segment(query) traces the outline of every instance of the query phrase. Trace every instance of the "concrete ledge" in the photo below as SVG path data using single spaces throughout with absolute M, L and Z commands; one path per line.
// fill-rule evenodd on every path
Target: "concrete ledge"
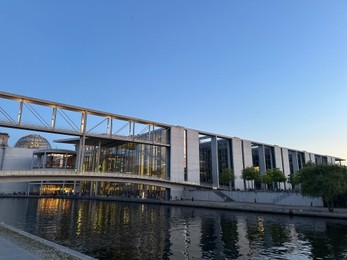
M 17 245 L 22 248 L 29 253 L 38 256 L 38 259 L 75 259 L 90 260 L 95 258 L 93 258 L 85 255 L 76 251 L 52 242 L 31 234 L 8 225 L 0 222 L 0 236 L 7 240 L 13 244 Z M 25 246 L 22 245 L 25 244 Z

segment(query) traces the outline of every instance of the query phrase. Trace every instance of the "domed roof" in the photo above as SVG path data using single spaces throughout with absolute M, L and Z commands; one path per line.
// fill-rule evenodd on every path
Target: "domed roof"
M 14 147 L 18 148 L 37 149 L 51 149 L 51 146 L 49 142 L 43 137 L 39 135 L 31 134 L 32 135 L 28 135 L 21 138 L 15 143 Z

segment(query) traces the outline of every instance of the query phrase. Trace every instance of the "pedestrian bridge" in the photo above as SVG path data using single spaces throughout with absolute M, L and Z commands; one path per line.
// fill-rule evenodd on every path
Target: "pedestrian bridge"
M 191 187 L 199 188 L 203 187 L 200 184 L 191 182 L 180 182 L 173 180 L 160 178 L 153 176 L 136 175 L 130 172 L 125 173 L 121 172 L 77 172 L 73 170 L 14 170 L 8 171 L 0 171 L 0 182 L 19 182 L 42 181 L 98 181 L 117 182 L 150 185 L 158 186 L 166 188 L 183 187 Z

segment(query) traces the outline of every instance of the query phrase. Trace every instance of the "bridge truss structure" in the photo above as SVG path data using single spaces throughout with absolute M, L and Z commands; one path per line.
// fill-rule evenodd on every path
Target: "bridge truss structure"
M 85 148 L 86 138 L 92 138 L 102 140 L 111 140 L 155 145 L 160 146 L 170 146 L 168 138 L 163 139 L 157 138 L 155 134 L 160 131 L 169 131 L 170 125 L 101 111 L 65 104 L 35 98 L 4 92 L 0 92 L 0 127 L 28 130 L 79 137 L 79 148 L 77 162 L 77 170 L 81 171 Z

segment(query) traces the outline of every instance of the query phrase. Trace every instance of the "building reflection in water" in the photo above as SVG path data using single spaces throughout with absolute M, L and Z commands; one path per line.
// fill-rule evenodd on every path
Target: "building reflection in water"
M 347 259 L 347 222 L 330 220 L 259 214 L 180 207 L 174 207 L 145 204 L 91 201 L 87 200 L 52 199 L 0 199 L 0 208 L 5 210 L 0 210 L 0 221 L 13 225 L 26 231 L 100 259 L 226 259 L 293 258 L 310 259 L 314 258 L 329 259 Z

